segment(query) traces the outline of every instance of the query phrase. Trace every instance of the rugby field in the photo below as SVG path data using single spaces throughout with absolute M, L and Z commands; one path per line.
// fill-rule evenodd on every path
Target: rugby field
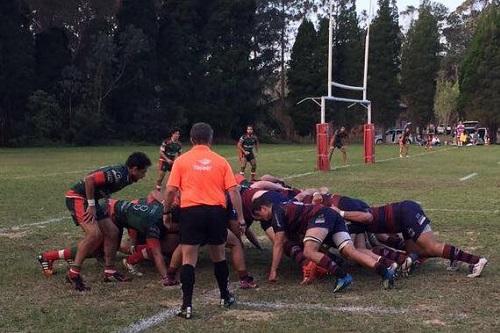
M 144 196 L 154 187 L 158 146 L 0 149 L 0 332 L 30 331 L 35 332 L 138 332 L 144 330 L 155 332 L 177 332 L 240 331 L 251 332 L 342 331 L 365 332 L 439 331 L 487 332 L 498 331 L 500 326 L 500 238 L 500 146 L 462 147 L 445 146 L 426 153 L 421 147 L 411 146 L 409 158 L 399 159 L 397 146 L 376 146 L 376 165 L 362 164 L 362 147 L 354 145 L 348 148 L 350 164 L 326 173 L 314 172 L 315 148 L 310 145 L 263 145 L 257 157 L 259 174 L 268 173 L 284 177 L 296 187 L 328 186 L 331 191 L 363 199 L 372 205 L 407 199 L 419 201 L 430 218 L 438 238 L 488 258 L 489 264 L 479 279 L 467 279 L 465 267 L 458 272 L 447 272 L 445 260 L 430 259 L 413 275 L 406 279 L 399 279 L 394 290 L 384 291 L 377 275 L 357 267 L 352 267 L 354 283 L 348 291 L 333 295 L 331 281 L 321 280 L 309 286 L 300 286 L 301 274 L 295 265 L 286 258 L 282 264 L 278 283 L 266 283 L 266 274 L 270 261 L 270 244 L 263 239 L 265 250 L 259 251 L 247 245 L 247 267 L 261 286 L 256 290 L 238 290 L 236 274 L 231 273 L 231 282 L 240 303 L 229 310 L 219 308 L 215 282 L 207 255 L 204 251 L 197 269 L 193 320 L 188 321 L 172 316 L 180 301 L 180 288 L 161 288 L 158 275 L 150 264 L 142 265 L 145 276 L 123 284 L 107 284 L 101 281 L 102 267 L 92 258 L 85 263 L 83 275 L 92 288 L 91 292 L 83 294 L 74 293 L 64 281 L 65 266 L 62 262 L 57 267 L 58 274 L 49 279 L 43 277 L 35 257 L 41 251 L 70 245 L 80 239 L 81 231 L 72 223 L 64 203 L 64 193 L 71 184 L 96 167 L 123 162 L 131 151 L 146 151 L 154 165 L 144 180 L 118 193 L 113 197 L 130 199 Z M 215 150 L 227 157 L 237 171 L 235 146 L 216 146 Z M 340 156 L 335 155 L 334 164 L 340 163 Z

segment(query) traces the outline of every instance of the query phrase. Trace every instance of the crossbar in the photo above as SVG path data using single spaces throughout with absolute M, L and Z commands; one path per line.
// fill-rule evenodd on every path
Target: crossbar
M 363 91 L 365 90 L 364 87 L 352 86 L 339 83 L 332 81 L 331 83 L 333 86 L 348 90 Z

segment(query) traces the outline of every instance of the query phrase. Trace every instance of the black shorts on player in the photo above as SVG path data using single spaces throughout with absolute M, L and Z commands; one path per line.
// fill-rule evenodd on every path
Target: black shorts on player
M 227 239 L 228 214 L 226 208 L 219 206 L 199 205 L 201 206 L 197 206 L 182 208 L 180 210 L 180 233 L 181 237 L 180 242 L 181 244 L 192 245 L 209 244 L 207 245 L 220 245 L 225 243 Z

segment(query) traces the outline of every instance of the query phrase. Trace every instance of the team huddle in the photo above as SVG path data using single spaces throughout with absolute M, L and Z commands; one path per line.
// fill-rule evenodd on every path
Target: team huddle
M 46 278 L 53 275 L 56 260 L 64 260 L 69 264 L 66 279 L 76 291 L 84 292 L 90 288 L 80 275 L 85 259 L 94 257 L 104 265 L 103 278 L 105 282 L 125 282 L 143 275 L 140 263 L 146 260 L 152 260 L 164 287 L 182 285 L 183 301 L 179 316 L 189 319 L 192 315 L 192 299 L 198 247 L 206 245 L 214 265 L 214 272 L 221 294 L 221 305 L 227 307 L 235 303 L 234 295 L 228 289 L 228 271 L 225 259 L 225 249 L 229 249 L 232 266 L 238 276 L 241 289 L 257 289 L 257 283 L 247 267 L 242 239 L 246 237 L 256 248 L 262 248 L 253 226 L 258 224 L 272 244 L 268 282 L 276 282 L 283 256 L 288 256 L 302 273 L 302 284 L 312 284 L 319 276 L 332 280 L 332 292 L 339 292 L 349 287 L 353 280 L 346 268 L 347 262 L 355 263 L 378 275 L 385 289 L 393 288 L 397 278 L 408 276 L 429 258 L 438 257 L 450 260 L 449 270 L 458 270 L 462 264 L 469 266 L 468 278 L 479 277 L 487 263 L 485 258 L 468 253 L 452 245 L 438 241 L 434 236 L 430 220 L 417 202 L 409 200 L 378 206 L 371 205 L 360 199 L 332 193 L 327 187 L 299 189 L 272 175 L 256 176 L 256 153 L 258 141 L 250 125 L 237 144 L 242 169 L 233 174 L 227 161 L 210 150 L 213 132 L 208 124 L 198 123 L 191 130 L 192 150 L 182 154 L 179 129 L 172 131 L 170 138 L 161 143 L 158 176 L 154 189 L 140 198 L 130 201 L 111 198 L 112 194 L 144 178 L 152 162 L 143 152 L 132 153 L 124 164 L 96 169 L 71 187 L 66 194 L 66 204 L 74 223 L 84 231 L 82 239 L 77 244 L 44 252 L 37 257 Z M 117 251 L 125 255 L 121 261 L 125 274 L 115 268 Z M 251 163 L 251 175 L 249 180 L 244 174 L 247 163 Z M 171 172 L 166 185 L 162 182 L 167 172 Z M 128 235 L 127 239 L 123 238 L 124 230 Z

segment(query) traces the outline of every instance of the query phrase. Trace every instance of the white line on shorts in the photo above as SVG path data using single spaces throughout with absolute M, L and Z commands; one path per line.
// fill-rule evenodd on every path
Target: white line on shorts
M 118 331 L 118 332 L 123 333 L 137 333 L 142 332 L 150 328 L 159 324 L 164 321 L 169 319 L 175 316 L 177 311 L 174 309 L 164 310 L 159 312 L 152 316 L 138 321 L 129 326 Z
M 15 231 L 21 229 L 28 228 L 26 227 L 38 226 L 52 223 L 59 222 L 63 220 L 70 218 L 68 217 L 61 217 L 59 218 L 52 218 L 44 221 L 27 224 L 18 225 L 0 229 L 0 233 L 2 233 L 10 231 Z
M 464 181 L 474 177 L 478 175 L 478 173 L 474 173 L 476 172 L 472 173 L 459 179 L 460 181 Z

